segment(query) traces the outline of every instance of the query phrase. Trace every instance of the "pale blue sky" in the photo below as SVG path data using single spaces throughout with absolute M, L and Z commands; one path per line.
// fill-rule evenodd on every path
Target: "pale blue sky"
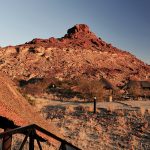
M 67 29 L 78 23 L 84 23 L 88 25 L 91 29 L 95 33 L 104 40 L 109 43 L 111 43 L 115 46 L 128 51 L 137 56 L 137 57 L 150 64 L 150 0 L 0 0 L 0 46 L 14 45 L 24 43 L 33 39 L 34 38 L 48 38 L 53 36 L 56 37 L 62 37 L 67 31 Z

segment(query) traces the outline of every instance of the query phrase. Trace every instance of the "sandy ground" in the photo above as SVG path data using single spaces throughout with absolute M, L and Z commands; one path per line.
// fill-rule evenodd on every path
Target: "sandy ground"
M 150 114 L 150 100 L 144 101 L 133 101 L 127 100 L 129 101 L 125 101 L 109 102 L 97 102 L 97 110 L 101 108 L 108 109 L 108 110 L 111 109 L 115 109 L 113 110 L 120 109 L 137 110 L 148 111 Z M 92 102 L 88 103 L 76 102 L 69 102 L 46 99 L 47 98 L 36 98 L 32 96 L 29 95 L 29 98 L 32 99 L 35 103 L 36 108 L 38 108 L 38 110 L 39 110 L 48 105 L 54 106 L 59 105 L 68 107 L 67 106 L 73 107 L 80 106 L 81 106 L 85 108 L 89 108 L 92 112 L 93 104 Z
M 56 101 L 42 98 L 36 98 L 30 97 L 34 103 L 36 109 L 47 121 L 52 122 L 58 127 L 58 131 L 64 136 L 66 140 L 72 143 L 82 149 L 91 150 L 119 150 L 121 149 L 126 150 L 130 149 L 145 150 L 150 150 L 150 112 L 149 114 L 150 106 L 150 101 L 131 101 L 109 102 L 101 102 L 97 103 L 97 113 L 93 115 L 93 103 L 69 102 Z

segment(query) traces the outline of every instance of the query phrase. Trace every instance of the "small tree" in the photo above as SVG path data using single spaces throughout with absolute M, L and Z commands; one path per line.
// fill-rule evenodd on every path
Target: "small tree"
M 104 91 L 103 87 L 98 80 L 92 80 L 88 81 L 85 79 L 81 79 L 79 82 L 79 89 L 82 94 L 83 94 L 84 98 L 88 98 L 92 99 L 95 97 L 96 97 L 98 101 L 103 101 L 103 95 Z
M 139 82 L 135 82 L 134 85 L 133 83 L 129 89 L 129 94 L 133 95 L 135 97 L 139 97 L 141 95 L 141 91 L 140 84 Z

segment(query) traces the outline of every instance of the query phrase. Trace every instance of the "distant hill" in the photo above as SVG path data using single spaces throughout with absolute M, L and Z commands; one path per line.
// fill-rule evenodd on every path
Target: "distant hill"
M 38 78 L 55 77 L 61 80 L 68 79 L 72 79 L 77 78 L 83 76 L 87 78 L 95 79 L 99 79 L 103 77 L 107 79 L 115 86 L 121 86 L 130 79 L 134 79 L 141 80 L 150 79 L 150 66 L 138 59 L 133 55 L 128 52 L 124 51 L 112 46 L 96 36 L 93 32 L 91 32 L 88 26 L 84 24 L 78 24 L 68 30 L 65 36 L 57 39 L 52 37 L 48 39 L 34 39 L 31 41 L 21 45 L 13 46 L 9 46 L 4 48 L 0 48 L 0 70 L 4 72 L 9 75 L 12 79 L 17 80 L 28 80 L 34 78 Z

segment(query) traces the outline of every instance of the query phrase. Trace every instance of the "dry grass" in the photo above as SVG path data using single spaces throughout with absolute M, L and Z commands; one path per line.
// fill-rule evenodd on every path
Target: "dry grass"
M 30 95 L 24 94 L 23 97 L 27 100 L 30 105 L 35 106 L 35 102 L 36 103 L 34 99 L 31 98 L 33 97 L 28 96 Z
M 66 106 L 66 110 L 69 114 L 70 113 L 74 112 L 74 107 L 72 106 Z
M 117 108 L 114 106 L 116 105 L 112 104 L 108 106 L 108 110 L 112 112 Z
M 54 122 L 58 129 L 64 136 L 66 140 L 71 142 L 82 149 L 91 150 L 91 149 L 98 150 L 102 149 L 103 150 L 107 149 L 110 150 L 116 149 L 117 150 L 123 149 L 126 150 L 131 149 L 135 149 L 146 150 L 150 148 L 150 145 L 145 137 L 147 136 L 147 131 L 150 130 L 149 123 L 146 118 L 150 115 L 142 109 L 146 107 L 138 108 L 140 107 L 133 107 L 132 110 L 130 105 L 126 105 L 119 103 L 113 103 L 115 102 L 109 103 L 110 102 L 105 103 L 101 103 L 97 105 L 97 113 L 93 115 L 93 103 L 89 104 L 83 104 L 79 103 L 79 104 L 69 102 L 51 101 L 49 102 L 44 103 L 44 108 L 49 108 L 44 111 L 40 109 L 41 113 L 43 113 L 47 116 L 49 114 L 51 118 L 47 118 L 47 121 Z M 42 109 L 42 99 L 39 104 Z
M 143 107 L 141 107 L 140 110 L 141 115 L 144 116 L 146 111 L 147 110 Z
M 25 135 L 17 134 L 15 135 L 13 135 L 12 142 L 12 146 L 11 150 L 18 150 L 20 147 L 25 137 Z M 41 144 L 43 150 L 50 150 L 48 149 L 52 150 L 56 150 L 56 148 L 49 144 L 45 142 L 41 142 L 40 144 Z M 23 150 L 25 150 L 29 149 L 29 139 L 28 139 L 25 144 L 23 148 Z M 39 150 L 39 148 L 37 142 L 36 141 L 34 142 L 35 150 Z M 0 150 L 2 149 L 2 139 L 0 139 Z
M 25 137 L 25 135 L 17 134 L 15 135 L 13 135 L 12 144 L 12 150 L 18 150 L 20 147 Z M 48 150 L 48 149 L 52 150 L 56 150 L 56 148 L 55 148 L 51 145 L 45 142 L 41 142 L 42 149 L 44 150 Z M 23 150 L 25 150 L 29 149 L 29 139 L 28 139 L 25 144 Z M 39 148 L 36 139 L 34 143 L 35 149 L 35 150 L 39 150 Z

